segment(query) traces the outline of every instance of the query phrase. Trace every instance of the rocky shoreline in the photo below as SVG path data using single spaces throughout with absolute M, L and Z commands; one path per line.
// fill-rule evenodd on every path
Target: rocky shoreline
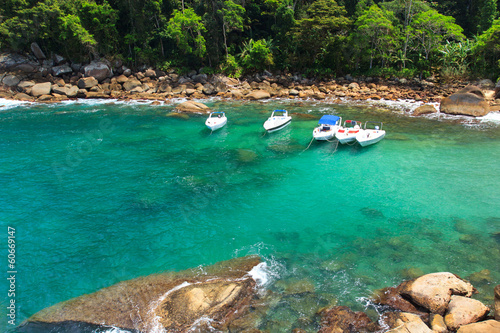
M 387 101 L 410 100 L 425 104 L 413 111 L 413 115 L 418 115 L 439 112 L 432 104 L 440 103 L 440 112 L 451 114 L 474 116 L 485 116 L 489 111 L 500 111 L 500 86 L 496 86 L 491 80 L 482 80 L 475 82 L 462 82 L 450 84 L 442 84 L 432 77 L 422 80 L 391 79 L 387 80 L 369 77 L 355 78 L 349 75 L 333 80 L 321 80 L 306 78 L 299 74 L 281 73 L 273 74 L 266 72 L 239 79 L 230 78 L 219 74 L 209 75 L 193 71 L 181 75 L 172 70 L 164 71 L 147 68 L 134 72 L 118 61 L 95 61 L 86 65 L 71 63 L 58 55 L 50 59 L 12 54 L 0 54 L 0 98 L 33 102 L 56 102 L 81 98 L 90 99 L 144 100 L 163 101 L 175 98 L 198 99 L 217 97 L 224 99 L 258 100 L 272 98 L 284 98 L 304 100 L 309 99 L 335 103 L 343 99 L 355 101 Z
M 270 331 L 259 328 L 271 305 L 297 294 L 311 293 L 305 289 L 295 286 L 288 286 L 288 293 L 279 295 L 268 290 L 260 282 L 257 271 L 265 265 L 257 255 L 234 259 L 203 268 L 201 274 L 199 268 L 175 273 L 161 273 L 122 282 L 91 294 L 78 297 L 44 309 L 31 317 L 18 328 L 17 332 L 32 332 L 38 329 L 81 332 L 102 327 L 113 327 L 135 332 L 205 332 L 209 331 L 258 333 Z M 423 275 L 403 282 L 397 286 L 375 291 L 370 301 L 382 310 L 374 321 L 365 312 L 355 312 L 347 307 L 333 303 L 322 305 L 317 305 L 312 317 L 303 320 L 317 320 L 319 333 L 375 332 L 406 333 L 491 333 L 500 331 L 500 284 L 495 289 L 494 305 L 490 308 L 472 297 L 477 291 L 471 283 L 449 272 L 440 272 Z M 293 328 L 293 333 L 307 332 L 301 328 Z

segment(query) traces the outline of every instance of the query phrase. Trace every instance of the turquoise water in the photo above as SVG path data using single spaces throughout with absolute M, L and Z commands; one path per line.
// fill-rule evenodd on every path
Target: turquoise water
M 282 300 L 272 306 L 259 328 L 277 331 L 300 327 L 312 331 L 318 327 L 313 313 L 320 307 L 335 303 L 369 311 L 367 299 L 375 289 L 394 285 L 409 277 L 408 269 L 423 272 L 450 271 L 465 278 L 486 268 L 490 277 L 475 284 L 481 293 L 476 297 L 491 303 L 494 285 L 499 284 L 500 228 L 500 128 L 495 124 L 466 125 L 459 121 L 407 117 L 398 112 L 385 111 L 369 106 L 335 105 L 289 101 L 262 103 L 210 101 L 205 103 L 215 110 L 226 111 L 229 125 L 213 133 L 204 127 L 205 116 L 192 115 L 187 119 L 165 116 L 173 109 L 172 105 L 110 103 L 19 106 L 0 108 L 0 173 L 3 264 L 7 276 L 7 227 L 16 228 L 16 324 L 48 306 L 128 279 L 159 272 L 185 269 L 249 254 L 259 254 L 268 265 L 268 287 Z M 308 150 L 313 129 L 321 115 L 333 113 L 348 119 L 383 121 L 388 134 L 383 141 L 371 147 L 341 146 L 327 142 L 312 142 Z M 295 114 L 291 125 L 279 132 L 264 135 L 262 124 L 274 108 L 284 108 Z M 0 302 L 3 309 L 9 304 L 8 283 L 2 278 Z M 294 293 L 293 288 L 314 292 L 313 300 L 310 293 Z M 3 316 L 0 327 L 11 328 Z M 308 306 L 297 309 L 297 299 Z

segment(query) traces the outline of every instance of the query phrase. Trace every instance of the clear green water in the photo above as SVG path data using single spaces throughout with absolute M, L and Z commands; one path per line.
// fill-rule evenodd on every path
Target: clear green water
M 380 111 L 374 108 L 287 101 L 267 103 L 244 103 L 212 101 L 205 104 L 227 113 L 229 125 L 212 134 L 204 127 L 205 116 L 192 115 L 188 120 L 165 116 L 173 109 L 173 105 L 157 106 L 134 104 L 83 104 L 20 106 L 0 109 L 0 177 L 3 268 L 7 276 L 7 226 L 16 228 L 17 269 L 16 284 L 17 324 L 45 307 L 128 279 L 159 272 L 185 269 L 249 254 L 259 254 L 268 265 L 269 288 L 282 299 L 272 305 L 260 328 L 286 332 L 297 326 L 312 331 L 318 327 L 313 315 L 319 307 L 336 301 L 357 310 L 365 310 L 366 300 L 375 289 L 397 284 L 407 277 L 404 270 L 417 269 L 423 272 L 450 271 L 465 278 L 484 269 L 490 269 L 490 280 L 479 283 L 480 299 L 491 302 L 493 286 L 500 283 L 500 241 L 494 234 L 500 232 L 500 128 L 496 125 L 467 126 L 457 121 L 406 117 L 397 112 Z M 335 113 L 347 119 L 383 121 L 388 136 L 378 144 L 364 148 L 315 142 L 306 150 L 318 118 L 324 113 Z M 262 124 L 274 108 L 286 108 L 289 112 L 313 115 L 311 119 L 295 116 L 291 125 L 282 131 L 264 135 Z M 1 305 L 4 310 L 9 301 L 7 281 L 1 278 Z M 314 295 L 293 293 L 293 288 L 314 289 Z M 1 327 L 11 328 L 2 315 Z

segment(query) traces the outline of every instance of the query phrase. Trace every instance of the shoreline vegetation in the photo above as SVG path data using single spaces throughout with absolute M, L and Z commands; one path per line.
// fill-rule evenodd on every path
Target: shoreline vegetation
M 217 263 L 203 268 L 201 274 L 199 268 L 179 272 L 155 274 L 121 282 L 93 293 L 75 298 L 44 309 L 33 315 L 18 328 L 17 332 L 28 332 L 38 329 L 68 331 L 85 331 L 90 328 L 97 329 L 103 325 L 135 332 L 206 332 L 210 331 L 266 333 L 258 328 L 271 304 L 278 302 L 280 296 L 266 288 L 266 264 L 257 256 L 247 256 Z M 307 312 L 302 321 L 308 330 L 300 327 L 300 320 L 291 331 L 295 333 L 309 332 L 313 322 L 317 332 L 352 332 L 431 333 L 435 332 L 480 333 L 491 333 L 500 331 L 500 285 L 495 286 L 493 303 L 490 307 L 471 297 L 478 292 L 470 282 L 448 272 L 439 272 L 427 274 L 414 272 L 416 276 L 395 286 L 373 291 L 370 302 L 379 308 L 374 315 L 378 318 L 371 318 L 365 312 L 355 312 L 333 300 L 303 304 Z M 309 294 L 312 298 L 317 297 L 310 282 L 304 281 L 288 287 L 285 297 Z M 483 278 L 489 274 L 485 270 L 477 274 Z M 478 282 L 477 276 L 472 278 Z
M 76 99 L 107 99 L 165 101 L 173 98 L 202 99 L 217 97 L 222 99 L 245 100 L 257 100 L 277 98 L 287 98 L 301 100 L 314 100 L 335 103 L 345 98 L 354 102 L 373 101 L 389 101 L 408 100 L 424 104 L 412 112 L 414 116 L 439 112 L 450 114 L 473 116 L 483 116 L 492 111 L 500 111 L 500 89 L 489 79 L 470 82 L 440 83 L 434 76 L 424 80 L 414 79 L 410 80 L 393 78 L 387 80 L 376 77 L 364 77 L 356 78 L 349 75 L 326 81 L 306 77 L 302 75 L 279 72 L 273 74 L 267 71 L 237 79 L 218 74 L 209 75 L 201 74 L 194 70 L 182 75 L 171 70 L 167 72 L 151 69 L 135 72 L 118 62 L 113 64 L 107 61 L 95 61 L 85 65 L 71 63 L 61 58 L 56 61 L 39 61 L 32 57 L 13 54 L 1 54 L 0 59 L 0 98 L 22 101 L 48 103 Z M 187 108 L 178 111 L 196 112 L 200 110 Z M 439 111 L 434 105 L 440 103 Z

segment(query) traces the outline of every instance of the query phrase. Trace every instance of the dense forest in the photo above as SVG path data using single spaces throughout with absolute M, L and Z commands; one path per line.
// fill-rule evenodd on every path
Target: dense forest
M 0 6 L 0 50 L 15 52 L 29 52 L 31 43 L 36 41 L 47 54 L 57 53 L 74 61 L 89 61 L 102 58 L 121 61 L 130 67 L 152 66 L 164 70 L 173 68 L 179 71 L 200 70 L 207 74 L 221 72 L 234 77 L 262 70 L 298 72 L 319 77 L 346 75 L 396 76 L 405 77 L 439 75 L 443 78 L 458 79 L 480 76 L 496 79 L 500 73 L 500 21 L 498 17 L 497 0 L 437 0 L 432 2 L 416 0 L 215 0 L 3 0 Z

